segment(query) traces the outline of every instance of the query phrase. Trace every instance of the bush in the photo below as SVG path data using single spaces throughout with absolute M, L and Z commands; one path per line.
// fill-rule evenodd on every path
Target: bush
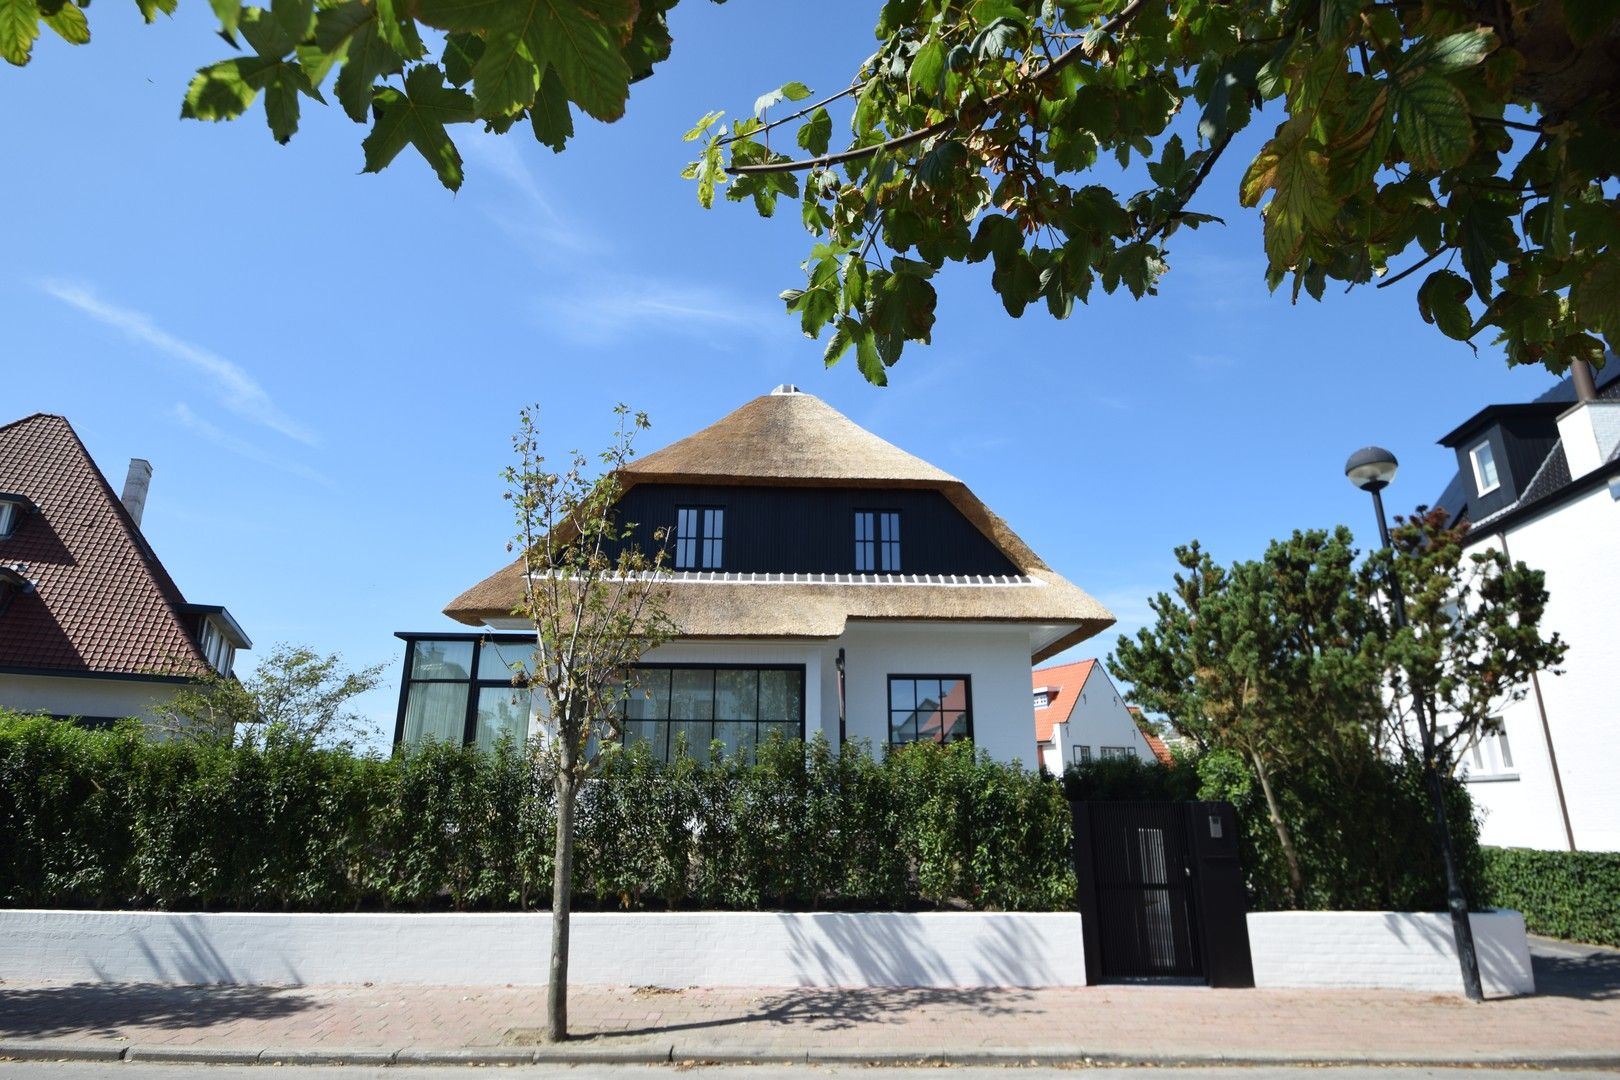
M 1251 911 L 1283 909 L 1437 911 L 1446 909 L 1444 874 L 1433 833 L 1432 814 L 1417 760 L 1370 757 L 1353 770 L 1338 768 L 1296 769 L 1277 776 L 1275 788 L 1282 811 L 1291 827 L 1306 889 L 1301 903 L 1290 900 L 1287 871 L 1262 793 L 1243 760 L 1230 752 L 1214 751 L 1190 758 L 1174 768 L 1134 760 L 1090 762 L 1067 769 L 1063 783 L 1071 798 L 1111 800 L 1219 800 L 1234 804 L 1240 827 L 1240 851 Z M 1453 844 L 1471 898 L 1478 900 L 1482 878 L 1476 823 L 1464 784 L 1452 781 L 1447 790 Z
M 505 743 L 492 753 L 434 743 L 379 759 L 272 736 L 262 745 L 147 740 L 136 723 L 90 732 L 50 718 L 0 713 L 0 904 L 10 906 L 257 910 L 513 910 L 549 903 L 556 826 L 550 779 L 523 746 Z M 614 753 L 580 795 L 575 880 L 579 903 L 601 907 L 899 909 L 958 906 L 980 909 L 1051 910 L 1073 904 L 1069 812 L 1059 787 L 1017 766 L 994 763 L 967 745 L 913 747 L 876 758 L 860 746 L 835 753 L 820 739 L 808 745 L 778 738 L 759 748 L 755 764 L 719 754 L 659 764 L 641 746 Z
M 1620 852 L 1577 852 L 1483 847 L 1484 897 L 1490 905 L 1520 910 L 1531 933 L 1620 948 Z

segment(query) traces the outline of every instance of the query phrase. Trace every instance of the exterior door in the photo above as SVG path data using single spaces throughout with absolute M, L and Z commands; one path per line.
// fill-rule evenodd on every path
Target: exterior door
M 1086 945 L 1099 949 L 1102 976 L 1107 979 L 1194 979 L 1203 977 L 1192 864 L 1186 832 L 1186 815 L 1176 803 L 1088 803 L 1090 864 L 1094 887 L 1096 935 Z

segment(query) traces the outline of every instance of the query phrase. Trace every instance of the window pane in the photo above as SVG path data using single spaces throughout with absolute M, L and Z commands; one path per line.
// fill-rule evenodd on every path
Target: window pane
M 881 539 L 886 542 L 899 542 L 899 515 L 895 513 L 883 513 L 881 517 Z
M 916 704 L 915 693 L 915 681 L 907 679 L 890 679 L 890 710 L 912 710 Z
M 666 668 L 641 668 L 634 671 L 629 682 L 626 701 L 626 716 L 631 719 L 646 720 L 660 720 L 668 718 L 670 705 L 670 670 Z
M 498 680 L 510 682 L 514 673 L 513 664 L 520 664 L 525 672 L 530 668 L 535 646 L 526 642 L 504 642 L 484 641 L 479 651 L 477 670 L 477 678 L 481 680 Z
M 966 712 L 947 712 L 942 714 L 943 741 L 950 742 L 966 739 L 969 734 Z
M 668 725 L 662 722 L 629 720 L 625 722 L 624 729 L 626 743 L 632 745 L 639 742 L 648 742 L 654 760 L 667 761 L 669 756 L 669 738 Z
M 903 712 L 895 711 L 890 713 L 890 741 L 896 744 L 909 743 L 917 740 L 917 718 L 915 713 L 909 711 Z
M 446 640 L 424 639 L 415 642 L 412 660 L 411 679 L 468 679 L 472 666 L 473 641 L 469 640 Z
M 724 509 L 711 509 L 705 511 L 704 536 L 718 540 L 724 536 Z
M 713 724 L 707 721 L 699 722 L 676 722 L 669 724 L 669 756 L 674 757 L 683 737 L 686 755 L 701 762 L 709 760 L 709 746 L 713 733 Z
M 1498 745 L 1502 768 L 1510 770 L 1514 768 L 1513 760 L 1505 728 L 1497 732 Z
M 408 692 L 403 738 L 405 743 L 414 743 L 430 739 L 460 745 L 463 739 L 468 692 L 468 684 L 442 683 L 412 683 Z
M 722 541 L 717 538 L 706 538 L 703 542 L 703 553 L 702 568 L 712 570 L 720 569 L 722 564 Z
M 946 679 L 940 681 L 940 695 L 938 700 L 941 707 L 948 710 L 966 710 L 968 706 L 965 681 L 958 679 Z
M 710 720 L 713 715 L 713 690 L 714 672 L 709 669 L 673 669 L 670 718 L 677 720 Z
M 917 704 L 919 709 L 937 707 L 941 700 L 940 680 L 936 679 L 915 679 Z
M 753 721 L 757 718 L 760 673 L 752 670 L 720 670 L 715 673 L 716 698 L 715 705 L 715 716 L 717 720 Z
M 748 760 L 752 760 L 754 754 L 755 734 L 755 725 L 751 723 L 716 723 L 714 727 L 715 736 L 724 746 L 726 756 L 741 756 Z
M 763 744 L 773 737 L 779 737 L 788 740 L 796 740 L 800 738 L 801 732 L 800 724 L 796 721 L 788 723 L 759 723 L 758 728 L 758 742 Z
M 797 670 L 765 670 L 759 672 L 760 694 L 759 719 L 766 721 L 791 722 L 797 728 L 803 718 L 801 676 Z
M 529 691 L 511 687 L 487 687 L 480 690 L 476 708 L 476 743 L 479 748 L 489 750 L 494 748 L 503 735 L 509 735 L 519 746 L 528 738 L 530 698 Z

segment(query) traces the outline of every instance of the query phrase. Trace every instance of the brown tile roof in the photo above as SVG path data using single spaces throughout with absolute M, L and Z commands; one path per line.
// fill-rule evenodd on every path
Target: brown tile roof
M 208 669 L 181 608 L 186 602 L 68 422 L 58 415 L 36 414 L 0 427 L 0 491 L 27 496 L 38 510 L 22 517 L 10 538 L 0 539 L 0 564 L 20 569 L 35 587 L 16 596 L 0 615 L 0 669 L 190 676 Z
M 1044 687 L 1050 691 L 1048 706 L 1034 710 L 1037 743 L 1046 743 L 1052 741 L 1054 725 L 1068 722 L 1079 699 L 1081 689 L 1097 662 L 1094 658 L 1086 660 L 1036 669 L 1032 673 L 1032 691 Z
M 940 581 L 888 586 L 845 580 L 806 582 L 793 576 L 772 582 L 730 580 L 726 575 L 679 576 L 669 585 L 668 611 L 686 637 L 838 637 L 849 619 L 1017 621 L 1047 624 L 1060 629 L 1033 654 L 1038 662 L 1106 629 L 1115 619 L 1099 602 L 1051 570 L 1001 518 L 988 509 L 961 481 L 870 433 L 812 394 L 794 393 L 758 396 L 705 429 L 632 463 L 620 473 L 625 492 L 639 483 L 677 483 L 937 489 L 1012 562 L 1023 578 L 962 585 Z M 522 560 L 516 560 L 451 601 L 444 612 L 455 620 L 474 626 L 508 618 L 521 598 Z

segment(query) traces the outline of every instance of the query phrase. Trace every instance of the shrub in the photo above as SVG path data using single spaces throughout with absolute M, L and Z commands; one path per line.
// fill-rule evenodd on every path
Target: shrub
M 550 779 L 523 746 L 505 743 L 492 752 L 435 744 L 398 751 L 387 760 L 270 736 L 261 744 L 146 740 L 135 723 L 98 733 L 47 718 L 0 713 L 0 904 L 15 906 L 153 907 L 184 910 L 517 909 L 548 903 L 556 825 Z M 924 906 L 1041 910 L 1071 906 L 1074 893 L 1068 808 L 1058 787 L 1019 767 L 992 762 L 966 745 L 913 747 L 876 758 L 857 745 L 835 754 L 821 739 L 806 744 L 777 738 L 758 748 L 753 764 L 717 753 L 656 763 L 642 746 L 613 751 L 580 796 L 575 881 L 579 901 L 604 907 L 817 908 L 903 909 Z
M 1290 821 L 1306 888 L 1302 905 L 1290 901 L 1287 871 L 1262 793 L 1242 758 L 1228 751 L 1214 751 L 1189 758 L 1173 769 L 1133 760 L 1092 762 L 1067 769 L 1063 783 L 1071 798 L 1114 800 L 1220 800 L 1234 804 L 1240 827 L 1240 852 L 1251 910 L 1278 910 L 1296 906 L 1317 910 L 1378 910 L 1439 911 L 1446 906 L 1443 868 L 1433 836 L 1432 814 L 1418 761 L 1370 756 L 1353 770 L 1319 766 L 1281 771 L 1274 782 L 1281 809 Z M 1482 878 L 1476 824 L 1465 785 L 1453 781 L 1446 789 L 1453 842 L 1471 898 L 1477 899 Z
M 1620 852 L 1577 852 L 1485 847 L 1481 850 L 1484 875 L 1484 896 L 1489 905 L 1520 910 L 1530 932 L 1571 940 L 1620 947 Z

